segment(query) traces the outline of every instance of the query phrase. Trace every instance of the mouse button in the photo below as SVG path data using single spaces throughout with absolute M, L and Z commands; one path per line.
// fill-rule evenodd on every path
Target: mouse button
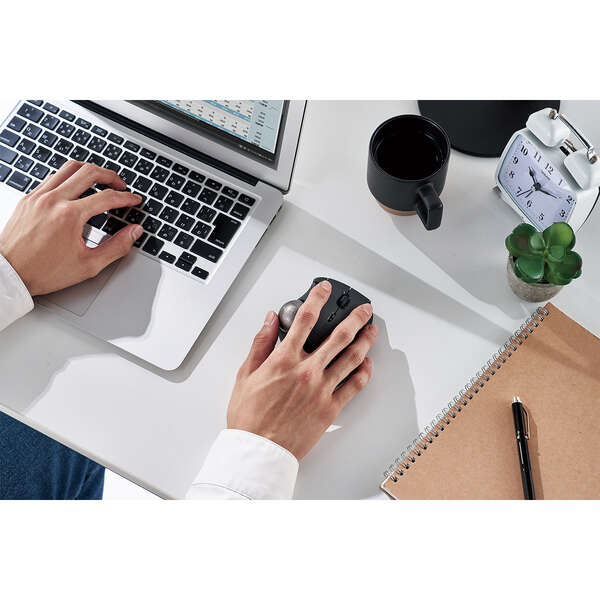
M 338 297 L 337 302 L 337 306 L 342 309 L 346 308 L 350 303 L 351 300 L 349 290 L 346 290 L 342 295 Z

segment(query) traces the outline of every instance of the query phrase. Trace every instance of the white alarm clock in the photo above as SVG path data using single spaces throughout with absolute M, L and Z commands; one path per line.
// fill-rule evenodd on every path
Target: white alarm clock
M 496 184 L 504 201 L 518 213 L 523 220 L 532 224 L 541 232 L 553 223 L 560 221 L 569 223 L 574 231 L 578 230 L 585 221 L 595 205 L 600 193 L 600 161 L 593 147 L 571 123 L 554 109 L 547 108 L 531 114 L 524 129 L 518 131 L 512 136 L 503 152 L 496 171 Z M 569 137 L 572 133 L 583 148 L 578 149 Z

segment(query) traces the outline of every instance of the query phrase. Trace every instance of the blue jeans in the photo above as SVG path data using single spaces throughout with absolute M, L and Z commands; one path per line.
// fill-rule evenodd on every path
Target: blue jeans
M 0 499 L 102 499 L 105 468 L 18 421 L 0 412 Z

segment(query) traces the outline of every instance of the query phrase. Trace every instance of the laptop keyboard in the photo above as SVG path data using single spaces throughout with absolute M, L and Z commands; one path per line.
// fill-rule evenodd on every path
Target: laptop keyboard
M 93 229 L 101 231 L 101 238 L 115 234 L 128 224 L 141 224 L 145 231 L 134 245 L 143 252 L 197 279 L 207 280 L 257 200 L 235 188 L 190 168 L 122 136 L 41 100 L 28 100 L 20 105 L 16 113 L 0 133 L 0 181 L 24 193 L 30 193 L 46 177 L 56 172 L 68 159 L 89 162 L 114 171 L 124 180 L 129 190 L 143 197 L 139 206 L 114 209 L 91 218 L 83 233 L 84 238 L 98 240 L 98 235 L 91 236 Z M 81 197 L 95 194 L 106 186 L 95 186 L 84 193 Z

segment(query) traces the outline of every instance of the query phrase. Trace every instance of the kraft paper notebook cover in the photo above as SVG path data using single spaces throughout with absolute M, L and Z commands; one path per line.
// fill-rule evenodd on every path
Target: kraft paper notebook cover
M 510 339 L 445 410 L 390 467 L 381 488 L 396 499 L 523 499 L 523 494 L 511 406 L 513 396 L 520 397 L 529 414 L 531 435 L 529 443 L 536 499 L 600 499 L 600 340 L 549 303 L 537 312 Z

